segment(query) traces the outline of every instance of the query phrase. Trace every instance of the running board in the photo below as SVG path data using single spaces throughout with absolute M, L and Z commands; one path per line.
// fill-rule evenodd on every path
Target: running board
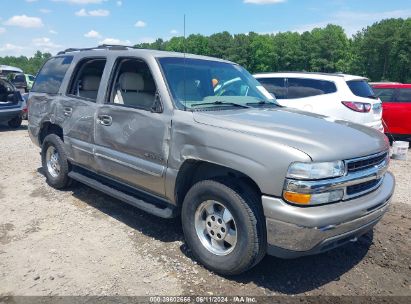
M 136 197 L 123 192 L 118 190 L 95 179 L 89 177 L 77 172 L 71 171 L 73 172 L 69 172 L 68 176 L 73 179 L 90 187 L 100 191 L 110 196 L 125 202 L 144 211 L 162 218 L 172 218 L 176 217 L 176 208 L 171 206 L 162 208 L 153 204 L 144 201 Z

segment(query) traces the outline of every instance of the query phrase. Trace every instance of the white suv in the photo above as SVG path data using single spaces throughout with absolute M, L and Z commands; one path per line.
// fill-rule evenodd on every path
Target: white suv
M 278 103 L 284 106 L 296 108 L 306 111 L 312 112 L 339 119 L 347 120 L 368 126 L 379 130 L 383 133 L 381 101 L 374 94 L 372 89 L 369 85 L 366 78 L 357 76 L 342 74 L 310 73 L 306 72 L 283 72 L 279 73 L 266 73 L 253 75 L 267 90 L 277 98 Z

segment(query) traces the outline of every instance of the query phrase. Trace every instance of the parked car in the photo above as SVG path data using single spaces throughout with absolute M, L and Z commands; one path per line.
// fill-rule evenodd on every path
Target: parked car
M 69 49 L 48 60 L 39 73 L 29 97 L 29 136 L 41 149 L 42 166 L 49 184 L 58 189 L 65 188 L 74 179 L 157 216 L 168 218 L 180 216 L 186 241 L 195 258 L 211 270 L 228 275 L 238 274 L 256 265 L 267 254 L 288 258 L 324 252 L 354 240 L 368 231 L 379 221 L 386 210 L 394 190 L 394 178 L 387 170 L 389 159 L 389 141 L 381 132 L 361 125 L 279 106 L 271 95 L 242 67 L 231 62 L 208 57 L 117 46 L 101 46 L 94 49 Z M 241 79 L 239 86 L 247 89 L 228 92 L 215 92 L 215 82 L 226 83 L 237 78 Z
M 28 118 L 28 104 L 27 106 L 28 96 L 29 94 L 28 93 L 24 93 L 23 95 L 22 93 L 23 103 L 22 118 L 23 120 L 27 120 Z
M 271 93 L 275 95 L 279 103 L 284 106 L 291 107 L 332 117 L 349 121 L 365 125 L 374 128 L 383 132 L 381 101 L 375 97 L 371 88 L 367 82 L 366 78 L 351 75 L 339 74 L 296 72 L 287 72 L 283 73 L 266 73 L 254 75 L 257 80 Z
M 11 66 L 4 65 L 0 65 L 0 78 L 6 79 L 11 75 L 18 73 L 23 73 L 23 71 L 19 68 Z
M 33 85 L 35 78 L 35 76 L 28 74 L 18 73 L 20 74 L 14 74 L 11 78 L 12 83 L 17 87 L 17 88 L 22 90 L 22 92 L 26 92 L 30 91 Z
M 372 86 L 375 93 L 383 102 L 383 119 L 386 126 L 386 132 L 391 133 L 394 137 L 411 140 L 411 84 L 380 84 Z
M 11 128 L 16 128 L 21 127 L 22 121 L 23 100 L 19 91 L 15 87 L 12 83 L 5 79 L 0 79 L 0 123 L 7 122 Z

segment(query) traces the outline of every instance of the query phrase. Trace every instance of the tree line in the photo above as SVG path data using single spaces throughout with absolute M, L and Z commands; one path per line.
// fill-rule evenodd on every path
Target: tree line
M 12 56 L 0 57 L 0 65 L 7 65 L 17 67 L 21 69 L 28 74 L 36 75 L 38 71 L 42 66 L 46 60 L 52 56 L 50 53 L 44 53 L 37 51 L 33 56 L 29 58 L 25 56 L 21 56 L 17 57 Z
M 252 32 L 245 34 L 231 34 L 225 31 L 208 36 L 193 34 L 186 37 L 174 37 L 169 40 L 157 39 L 154 43 L 138 43 L 135 47 L 142 48 L 171 51 L 184 52 L 221 58 L 235 62 L 243 66 L 251 72 L 291 71 L 340 72 L 365 76 L 374 81 L 388 81 L 411 82 L 411 18 L 399 19 L 386 19 L 369 26 L 358 32 L 352 37 L 348 37 L 341 26 L 330 24 L 323 28 L 317 28 L 303 33 L 293 32 L 284 32 L 273 34 L 260 34 Z M 22 57 L 0 57 L 0 63 L 20 67 L 26 72 L 35 74 L 50 54 L 38 52 L 31 58 Z

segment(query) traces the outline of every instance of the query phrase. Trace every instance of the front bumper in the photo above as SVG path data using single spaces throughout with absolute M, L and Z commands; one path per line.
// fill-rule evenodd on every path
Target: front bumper
M 379 188 L 369 194 L 350 200 L 321 206 L 305 207 L 292 206 L 281 199 L 263 195 L 262 199 L 267 228 L 268 254 L 283 258 L 292 258 L 324 252 L 353 240 L 369 231 L 381 218 L 387 209 L 394 190 L 395 181 L 393 175 L 387 171 Z

